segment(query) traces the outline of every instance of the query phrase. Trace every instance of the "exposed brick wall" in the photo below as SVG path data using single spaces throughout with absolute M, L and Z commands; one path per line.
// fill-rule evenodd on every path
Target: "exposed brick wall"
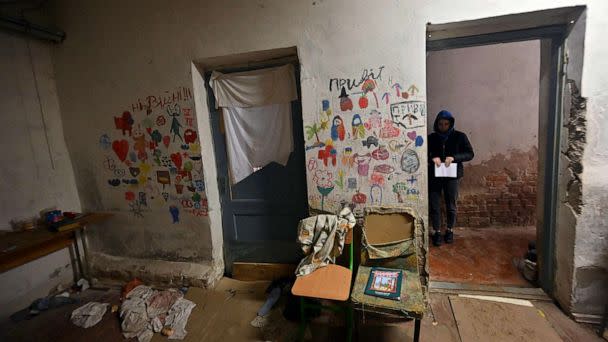
M 457 225 L 471 227 L 510 226 L 526 226 L 535 224 L 536 216 L 536 192 L 537 172 L 526 172 L 513 180 L 506 172 L 500 172 L 496 174 L 485 176 L 484 179 L 488 192 L 460 196 L 458 203 Z
M 460 193 L 458 202 L 457 227 L 485 227 L 508 226 L 528 226 L 536 224 L 537 169 L 538 151 L 534 148 L 527 152 L 512 151 L 509 155 L 498 155 L 490 160 L 478 165 L 465 165 L 464 177 L 461 181 L 459 188 Z M 445 221 L 444 214 L 441 221 Z

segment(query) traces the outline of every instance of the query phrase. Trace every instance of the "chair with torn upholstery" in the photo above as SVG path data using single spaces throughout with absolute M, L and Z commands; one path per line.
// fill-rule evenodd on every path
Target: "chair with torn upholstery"
M 349 220 L 342 219 L 337 228 L 342 236 L 336 235 L 335 242 L 343 238 L 344 247 L 348 248 L 349 262 L 349 268 L 331 263 L 329 263 L 324 266 L 314 268 L 310 273 L 298 276 L 292 288 L 292 294 L 300 297 L 300 317 L 301 321 L 299 333 L 300 340 L 303 339 L 305 330 L 308 323 L 306 315 L 307 309 L 312 308 L 324 309 L 336 312 L 344 312 L 346 320 L 347 336 L 348 341 L 352 339 L 353 317 L 352 308 L 348 302 L 351 288 L 353 271 L 353 257 L 354 253 L 353 242 L 353 228 L 355 224 L 354 216 L 348 211 L 350 216 Z M 311 303 L 307 298 L 319 299 L 335 301 L 341 303 L 338 305 L 322 305 Z M 342 253 L 343 248 L 332 249 L 335 257 Z M 299 228 L 299 235 L 302 236 L 302 222 Z M 314 240 L 311 236 L 311 241 L 315 240 L 318 235 L 316 231 Z M 312 260 L 319 262 L 313 255 Z M 298 267 L 298 271 L 306 258 L 302 262 Z M 339 216 L 343 217 L 344 209 Z
M 422 242 L 422 219 L 411 209 L 399 207 L 367 207 L 365 211 L 364 222 L 361 227 L 362 231 L 362 241 L 361 264 L 358 268 L 351 295 L 351 300 L 355 309 L 359 311 L 376 313 L 389 316 L 415 320 L 414 327 L 414 341 L 418 342 L 420 333 L 420 323 L 426 307 L 426 299 L 423 293 L 418 263 L 419 246 Z M 372 267 L 383 267 L 403 270 L 400 301 L 367 295 L 364 293 Z

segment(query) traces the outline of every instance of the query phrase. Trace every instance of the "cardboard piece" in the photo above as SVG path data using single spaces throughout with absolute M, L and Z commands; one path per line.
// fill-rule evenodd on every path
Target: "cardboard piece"
M 553 341 L 561 341 L 561 339 L 541 312 L 537 308 L 505 303 L 494 302 L 460 297 L 452 296 L 449 297 L 462 342 L 477 341 L 536 341 L 540 342 Z
M 368 243 L 372 245 L 380 245 L 402 240 L 412 238 L 414 233 L 414 218 L 407 214 L 379 214 L 373 213 L 365 216 L 365 227 Z

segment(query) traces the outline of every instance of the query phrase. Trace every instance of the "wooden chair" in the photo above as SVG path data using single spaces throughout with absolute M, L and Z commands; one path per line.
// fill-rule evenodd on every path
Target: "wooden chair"
M 352 337 L 353 319 L 352 307 L 348 303 L 351 287 L 353 271 L 353 259 L 354 253 L 353 242 L 353 229 L 350 229 L 345 238 L 345 245 L 348 245 L 349 255 L 349 268 L 334 264 L 330 264 L 316 270 L 310 274 L 297 277 L 291 291 L 293 295 L 300 297 L 300 313 L 301 321 L 299 335 L 299 340 L 303 339 L 307 323 L 306 312 L 306 308 L 316 308 L 345 313 L 347 329 L 347 340 L 351 341 Z M 334 301 L 343 302 L 342 305 L 321 305 L 307 302 L 306 298 L 324 299 Z
M 382 249 L 382 253 L 392 254 L 393 255 L 379 258 L 377 254 L 372 258 L 369 250 L 363 250 L 361 254 L 361 264 L 358 268 L 351 295 L 351 300 L 355 309 L 367 312 L 372 312 L 388 316 L 415 320 L 414 333 L 414 341 L 419 342 L 420 326 L 426 307 L 426 302 L 423 294 L 418 267 L 416 230 L 421 228 L 421 220 L 410 211 L 406 211 L 402 208 L 377 208 L 371 207 L 365 209 L 365 222 L 362 227 L 366 236 L 368 244 Z M 403 273 L 401 292 L 401 300 L 397 301 L 368 295 L 364 293 L 371 270 L 373 266 L 401 269 Z M 398 244 L 393 243 L 390 241 L 404 241 Z M 372 229 L 379 229 L 377 232 Z

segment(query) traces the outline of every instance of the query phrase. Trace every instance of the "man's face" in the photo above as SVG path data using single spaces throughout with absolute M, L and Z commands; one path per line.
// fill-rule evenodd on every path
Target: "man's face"
M 450 121 L 446 119 L 440 119 L 438 123 L 438 126 L 439 130 L 441 133 L 445 133 L 449 130 L 450 126 Z

